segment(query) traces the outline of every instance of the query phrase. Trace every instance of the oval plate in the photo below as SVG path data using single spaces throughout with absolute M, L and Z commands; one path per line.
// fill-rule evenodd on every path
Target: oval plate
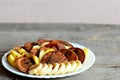
M 2 58 L 2 65 L 9 71 L 15 74 L 22 76 L 33 78 L 58 78 L 63 77 L 70 76 L 81 73 L 82 72 L 88 69 L 94 64 L 95 60 L 95 56 L 93 52 L 89 49 L 88 50 L 88 55 L 85 60 L 81 67 L 78 71 L 64 74 L 54 75 L 52 75 L 48 76 L 50 75 L 39 76 L 27 74 L 23 73 L 17 69 L 13 67 L 8 63 L 7 58 L 6 58 L 10 51 L 7 52 L 7 54 L 6 52 Z M 75 43 L 70 43 L 75 47 L 82 48 L 82 49 L 86 47 L 83 46 Z

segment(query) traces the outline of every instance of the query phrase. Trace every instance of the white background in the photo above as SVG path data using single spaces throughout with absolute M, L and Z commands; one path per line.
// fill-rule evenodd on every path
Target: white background
M 108 24 L 120 24 L 120 0 L 0 0 L 0 22 L 45 22 L 68 23 L 91 23 Z

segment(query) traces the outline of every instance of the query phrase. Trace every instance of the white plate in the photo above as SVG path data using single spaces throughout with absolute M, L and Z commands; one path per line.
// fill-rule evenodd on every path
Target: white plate
M 15 74 L 22 76 L 34 78 L 54 78 L 63 77 L 70 76 L 81 73 L 82 72 L 86 70 L 92 66 L 94 64 L 95 60 L 95 56 L 93 52 L 89 49 L 88 48 L 88 53 L 89 51 L 88 55 L 85 60 L 81 67 L 78 71 L 65 74 L 53 75 L 47 76 L 49 75 L 39 76 L 27 74 L 21 72 L 17 69 L 11 66 L 8 62 L 6 58 L 7 54 L 10 54 L 8 53 L 11 51 L 9 51 L 3 55 L 5 56 L 2 57 L 2 63 L 5 68 L 9 71 Z M 84 46 L 74 43 L 70 43 L 75 47 L 82 48 L 84 48 Z

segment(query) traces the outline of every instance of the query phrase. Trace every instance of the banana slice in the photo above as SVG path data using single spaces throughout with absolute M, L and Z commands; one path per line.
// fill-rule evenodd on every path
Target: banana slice
M 76 71 L 75 70 L 77 66 L 76 61 L 70 61 L 71 65 L 71 67 L 70 72 Z
M 43 50 L 41 50 L 39 54 L 39 59 L 40 63 L 45 54 L 45 51 Z
M 46 70 L 48 69 L 48 65 L 45 63 L 44 62 L 43 67 L 40 71 L 39 74 L 41 75 L 45 75 Z
M 55 75 L 53 74 L 57 73 L 58 70 L 60 65 L 59 63 L 53 63 L 53 69 L 50 73 L 50 74 L 47 75 Z
M 41 44 L 41 47 L 46 45 L 50 43 L 51 42 L 45 42 Z
M 80 69 L 81 65 L 81 62 L 78 60 L 74 61 L 73 61 L 62 63 L 55 63 L 51 64 L 41 63 L 39 65 L 35 65 L 31 67 L 30 68 L 28 72 L 29 74 L 42 75 L 55 75 L 69 73 L 77 70 Z
M 82 63 L 78 60 L 76 61 L 77 67 L 75 69 L 76 72 L 79 68 L 80 70 L 81 64 Z
M 51 73 L 53 66 L 52 64 L 48 64 L 48 68 L 44 74 L 47 75 Z
M 33 48 L 36 49 L 40 49 L 41 46 L 38 45 L 34 45 Z
M 60 63 L 59 69 L 58 70 L 55 74 L 55 75 L 60 74 L 62 74 L 64 72 L 65 68 L 66 67 L 64 63 Z
M 41 50 L 39 54 L 39 60 L 41 63 L 42 58 L 48 53 L 52 51 L 54 51 L 54 49 L 52 48 L 48 48 L 45 50 Z
M 71 66 L 70 62 L 65 62 L 67 63 L 64 63 L 66 67 L 65 66 L 65 71 L 63 71 L 63 73 L 67 73 L 71 72 Z
M 69 46 L 65 46 L 66 49 L 70 49 L 70 47 Z
M 28 72 L 30 74 L 36 75 L 40 75 L 40 72 L 43 67 L 43 64 L 41 62 L 39 65 L 35 65 L 31 66 Z

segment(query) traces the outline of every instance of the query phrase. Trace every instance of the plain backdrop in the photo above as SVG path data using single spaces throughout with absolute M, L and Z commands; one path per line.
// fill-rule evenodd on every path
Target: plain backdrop
M 0 0 L 0 22 L 28 22 L 49 23 L 89 23 L 106 24 L 120 24 L 120 0 Z

